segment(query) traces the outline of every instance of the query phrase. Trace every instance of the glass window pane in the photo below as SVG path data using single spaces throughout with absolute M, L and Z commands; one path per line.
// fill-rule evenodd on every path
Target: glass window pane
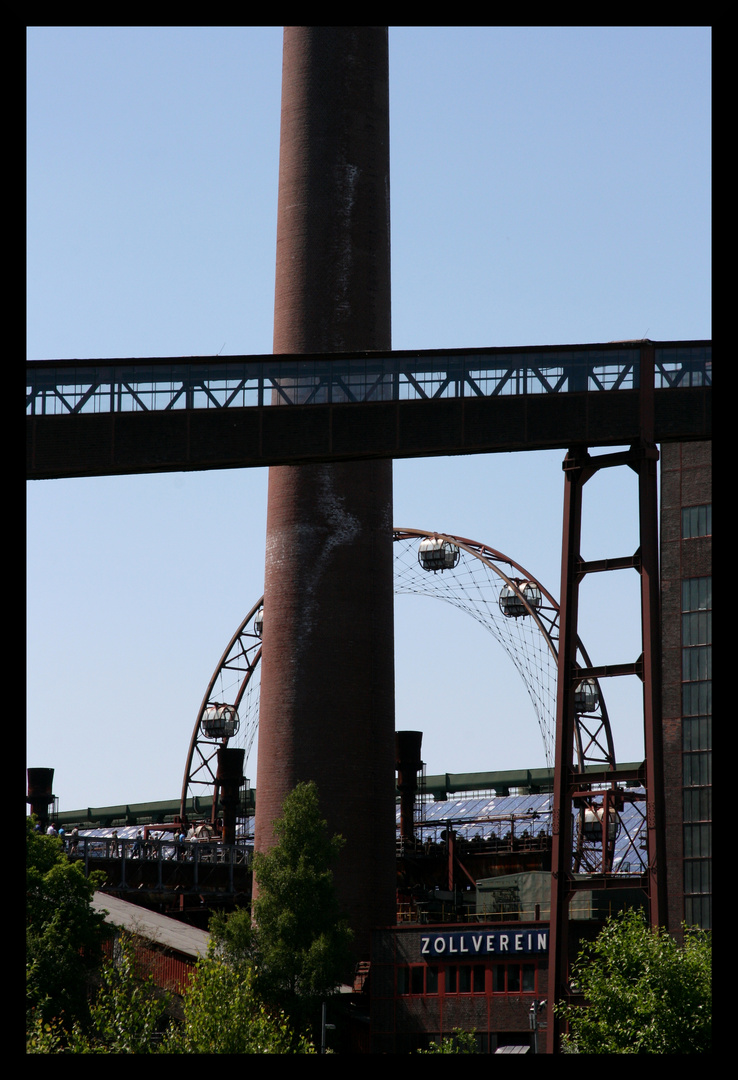
M 685 920 L 689 926 L 698 926 L 703 929 L 712 929 L 711 916 L 711 897 L 706 896 L 704 897 L 689 897 L 685 898 Z
M 682 687 L 682 712 L 684 716 L 691 716 L 708 715 L 712 713 L 711 700 L 712 685 L 711 681 L 694 683 L 685 683 Z
M 691 894 L 711 894 L 711 860 L 693 860 L 684 861 L 684 892 Z
M 703 610 L 711 610 L 711 576 L 687 579 L 682 582 L 682 612 L 688 612 Z
M 683 778 L 685 787 L 709 787 L 712 782 L 712 752 L 708 751 L 701 754 L 684 754 L 684 761 Z
M 682 538 L 688 538 L 700 536 L 707 536 L 712 534 L 711 519 L 711 504 L 682 508 Z
M 682 615 L 682 647 L 687 647 L 711 644 L 711 612 L 690 612 Z
M 711 716 L 684 717 L 682 730 L 683 738 L 683 748 L 685 752 L 711 749 Z
M 711 788 L 693 788 L 684 790 L 683 794 L 684 804 L 684 811 L 683 820 L 687 822 L 712 821 L 711 802 Z
M 682 681 L 705 681 L 711 679 L 711 645 L 702 645 L 682 649 Z

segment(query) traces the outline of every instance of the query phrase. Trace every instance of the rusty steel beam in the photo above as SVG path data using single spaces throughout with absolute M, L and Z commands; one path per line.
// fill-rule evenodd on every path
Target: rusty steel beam
M 641 561 L 640 567 L 644 726 L 644 742 L 646 774 L 647 811 L 648 891 L 651 926 L 665 926 L 667 915 L 666 892 L 665 821 L 661 683 L 662 677 L 661 652 L 659 542 L 658 531 L 658 488 L 657 465 L 659 456 L 656 441 L 654 410 L 654 353 L 652 347 L 645 347 L 641 354 L 641 453 L 638 472 L 639 522 Z
M 547 1027 L 547 1047 L 550 1054 L 559 1052 L 561 1024 L 554 1007 L 565 996 L 568 973 L 568 936 L 569 906 L 572 890 L 573 819 L 570 792 L 570 776 L 573 769 L 573 753 L 575 720 L 574 693 L 577 680 L 576 674 L 579 574 L 582 504 L 582 488 L 593 471 L 585 467 L 589 456 L 573 450 L 568 453 L 563 466 L 565 475 L 560 604 L 556 726 L 552 826 L 552 858 Z

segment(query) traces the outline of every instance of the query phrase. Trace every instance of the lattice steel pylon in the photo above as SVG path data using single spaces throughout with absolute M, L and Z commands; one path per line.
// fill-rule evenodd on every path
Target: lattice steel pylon
M 554 752 L 559 628 L 559 607 L 553 597 L 533 575 L 511 558 L 485 544 L 452 534 L 397 527 L 393 528 L 394 584 L 396 594 L 420 594 L 440 599 L 469 614 L 490 633 L 515 666 L 524 683 L 536 716 L 548 766 L 552 767 Z M 262 597 L 254 604 L 234 634 L 219 661 L 203 697 L 190 742 L 182 788 L 181 811 L 183 818 L 191 816 L 192 808 L 203 807 L 215 821 L 218 815 L 217 750 L 224 745 L 242 747 L 247 761 L 258 729 L 261 636 L 264 614 Z M 605 700 L 596 679 L 582 685 L 577 708 L 571 752 L 580 772 L 614 770 L 615 752 Z M 592 830 L 592 815 L 598 813 L 598 803 L 583 801 L 579 809 L 573 837 L 572 863 L 579 873 L 611 868 L 617 826 Z M 223 733 L 219 727 L 224 704 L 237 713 L 236 729 Z M 577 641 L 577 662 L 584 670 L 591 665 L 583 644 Z

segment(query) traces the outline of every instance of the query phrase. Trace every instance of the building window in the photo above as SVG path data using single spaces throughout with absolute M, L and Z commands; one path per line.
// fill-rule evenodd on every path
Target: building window
M 529 964 L 495 964 L 492 970 L 492 987 L 493 993 L 535 993 L 535 965 Z
M 396 968 L 396 992 L 398 996 L 472 995 L 497 994 L 532 994 L 536 992 L 536 965 L 531 963 L 491 963 L 484 964 L 432 965 L 421 964 L 401 965 Z
M 396 970 L 396 984 L 398 996 L 405 996 L 409 995 L 418 996 L 439 994 L 439 971 L 436 965 L 417 964 L 417 965 L 398 966 Z
M 472 993 L 483 994 L 485 990 L 485 965 L 449 965 L 445 967 L 445 994 L 468 994 Z
M 684 918 L 688 925 L 696 925 L 706 929 L 711 928 L 711 824 L 712 820 L 711 781 L 712 684 L 711 655 L 711 576 L 683 580 L 682 586 L 682 743 L 684 890 L 685 902 Z M 690 512 L 706 508 L 688 508 Z
M 683 507 L 681 513 L 681 538 L 685 539 L 712 535 L 711 504 Z

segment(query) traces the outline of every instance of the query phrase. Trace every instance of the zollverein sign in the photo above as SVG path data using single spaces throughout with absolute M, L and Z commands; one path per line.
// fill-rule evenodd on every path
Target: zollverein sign
M 421 935 L 421 955 L 428 957 L 450 959 L 470 959 L 476 956 L 498 955 L 501 959 L 515 955 L 548 952 L 549 929 L 506 929 L 494 931 L 475 931 L 440 933 Z

